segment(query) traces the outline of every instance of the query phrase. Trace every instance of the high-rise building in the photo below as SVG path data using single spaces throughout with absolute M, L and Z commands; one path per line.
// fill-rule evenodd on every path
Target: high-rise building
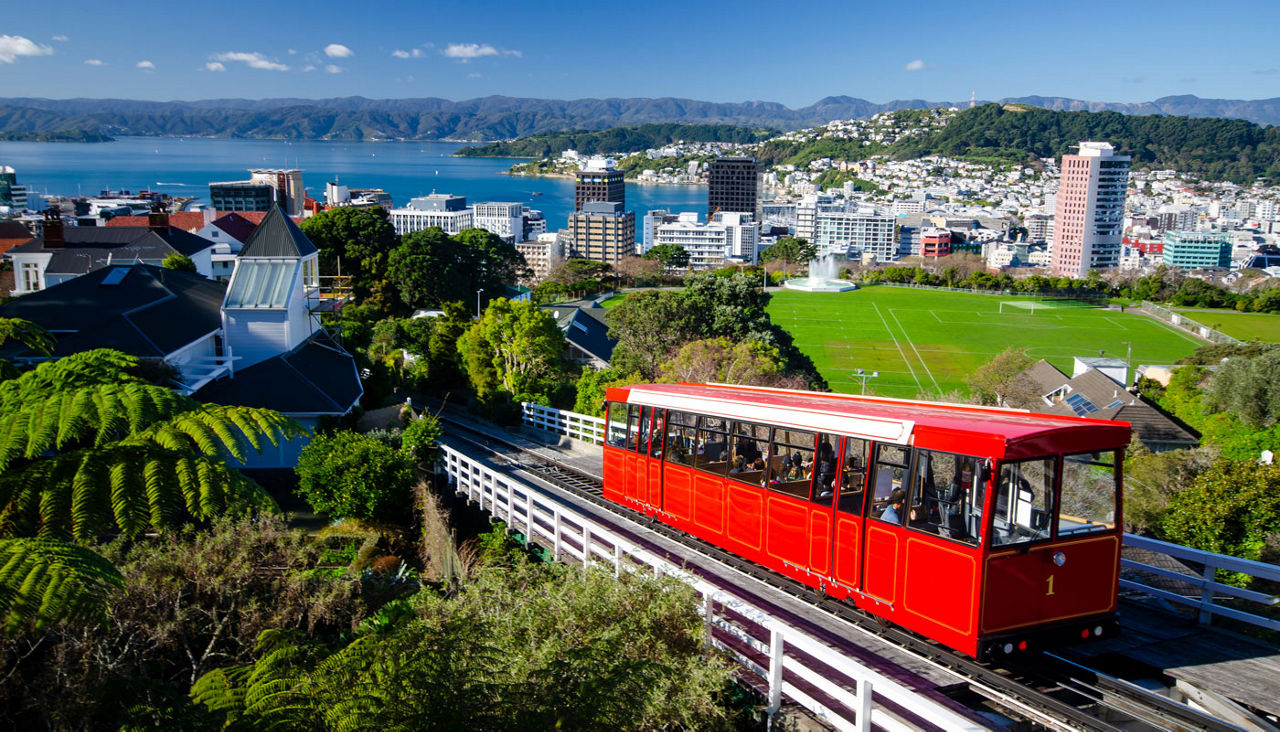
M 654 240 L 656 227 L 666 223 L 670 223 L 678 220 L 679 216 L 665 209 L 650 210 L 643 218 L 641 227 L 642 233 L 639 243 L 638 253 L 642 255 L 648 252 L 655 244 Z
M 211 207 L 221 212 L 268 211 L 277 204 L 290 216 L 302 214 L 304 209 L 305 191 L 302 181 L 302 171 L 297 169 L 254 169 L 249 171 L 251 175 L 250 179 L 240 181 L 210 182 Z
M 949 255 L 951 251 L 951 232 L 947 229 L 935 227 L 923 228 L 920 234 L 920 255 L 924 257 L 940 257 Z
M 625 185 L 623 172 L 614 169 L 614 160 L 605 158 L 591 158 L 576 175 L 574 211 L 581 211 L 585 204 L 594 202 L 620 203 L 625 210 Z
M 590 202 L 583 204 L 582 210 L 570 214 L 567 230 L 570 256 L 615 264 L 624 258 L 636 255 L 635 236 L 635 216 L 633 212 L 623 210 L 623 204 L 618 202 Z
M 6 206 L 17 211 L 25 210 L 28 206 L 28 196 L 26 188 L 18 183 L 15 168 L 8 166 L 0 166 L 0 206 Z
M 1165 233 L 1163 239 L 1162 263 L 1168 266 L 1190 269 L 1210 267 L 1230 267 L 1231 261 L 1232 243 L 1227 233 L 1183 231 Z
M 509 243 L 525 240 L 524 227 L 523 205 L 519 203 L 497 202 L 482 202 L 473 205 L 474 226 L 494 233 Z
M 709 222 L 700 222 L 697 212 L 682 213 L 654 226 L 653 246 L 674 245 L 682 247 L 689 254 L 689 270 L 699 270 L 717 267 L 728 261 L 743 263 L 755 263 L 759 242 L 760 226 L 749 213 L 719 213 Z
M 431 227 L 439 227 L 447 234 L 453 235 L 474 226 L 474 213 L 467 205 L 465 197 L 434 193 L 425 197 L 418 197 L 411 199 L 407 207 L 391 210 L 389 217 L 392 225 L 398 235 L 424 230 Z
M 707 217 L 710 221 L 716 213 L 744 213 L 753 215 L 758 222 L 761 218 L 761 200 L 759 195 L 761 186 L 761 168 L 755 159 L 750 157 L 724 157 L 711 161 L 708 168 L 708 202 Z
M 1112 145 L 1105 142 L 1081 142 L 1078 154 L 1063 156 L 1060 168 L 1060 184 L 1057 192 L 1050 269 L 1054 275 L 1081 278 L 1091 270 L 1118 266 L 1122 241 L 1123 221 L 1130 157 L 1116 154 Z
M 1054 218 L 1052 214 L 1034 213 L 1025 216 L 1024 225 L 1027 230 L 1026 241 L 1030 243 L 1043 243 L 1051 240 L 1054 229 Z

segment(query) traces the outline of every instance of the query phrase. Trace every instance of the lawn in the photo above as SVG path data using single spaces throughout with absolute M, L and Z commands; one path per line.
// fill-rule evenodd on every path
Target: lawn
M 791 332 L 799 349 L 811 357 L 834 391 L 857 392 L 861 383 L 850 375 L 858 368 L 880 374 L 867 382 L 867 392 L 901 398 L 963 390 L 966 375 L 1009 346 L 1026 347 L 1031 357 L 1044 359 L 1069 374 L 1074 356 L 1097 356 L 1101 349 L 1109 356 L 1124 358 L 1131 342 L 1133 364 L 1168 364 L 1191 353 L 1203 343 L 1152 318 L 1127 312 L 1078 307 L 1073 303 L 1034 301 L 1036 309 L 1006 304 L 1001 313 L 999 304 L 1033 299 L 884 287 L 869 287 L 847 293 L 810 293 L 780 289 L 767 308 L 774 322 Z
M 1261 313 L 1243 313 L 1232 310 L 1220 309 L 1204 309 L 1177 308 L 1174 309 L 1199 323 L 1243 341 L 1280 342 L 1280 315 Z
M 601 307 L 608 309 L 615 307 L 625 300 L 626 296 L 626 293 L 622 293 L 613 296 L 601 302 Z

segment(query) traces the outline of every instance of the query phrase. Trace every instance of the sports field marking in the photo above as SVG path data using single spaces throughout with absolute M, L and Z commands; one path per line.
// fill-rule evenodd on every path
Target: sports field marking
M 933 382 L 935 388 L 941 393 L 941 388 L 936 378 L 933 374 L 928 365 L 906 330 L 902 325 L 896 314 L 896 309 L 890 307 L 890 313 L 910 346 L 920 361 L 926 373 Z
M 880 318 L 890 336 L 911 373 L 913 378 L 916 382 L 918 390 L 923 390 L 923 385 L 920 381 L 901 346 L 888 324 L 877 304 L 873 302 L 873 307 Z

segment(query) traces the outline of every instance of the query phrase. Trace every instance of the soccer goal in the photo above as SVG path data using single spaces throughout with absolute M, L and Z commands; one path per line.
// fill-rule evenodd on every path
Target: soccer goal
M 999 304 L 999 313 L 1003 314 L 1005 305 L 1012 309 L 1028 311 L 1033 315 L 1038 306 L 1042 309 L 1049 307 L 1042 303 L 1037 303 L 1033 301 L 1001 301 Z

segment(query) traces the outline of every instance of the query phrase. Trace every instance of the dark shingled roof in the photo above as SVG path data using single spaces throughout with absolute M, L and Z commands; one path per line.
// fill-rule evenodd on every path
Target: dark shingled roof
M 550 311 L 568 341 L 581 350 L 607 363 L 611 360 L 612 353 L 617 344 L 617 340 L 608 337 L 609 327 L 604 319 L 606 310 L 588 301 L 586 304 L 564 304 L 545 306 L 544 309 Z
M 271 209 L 250 236 L 240 254 L 240 258 L 261 257 L 298 257 L 317 252 L 317 248 L 278 205 Z
M 239 242 L 245 243 L 257 227 L 257 223 L 236 212 L 232 212 L 215 219 L 212 224 Z
M 116 227 L 64 227 L 64 245 L 47 247 L 43 236 L 12 248 L 9 253 L 49 253 L 53 255 L 45 270 L 47 274 L 65 274 L 80 275 L 112 265 L 126 265 L 144 260 L 159 261 L 175 252 L 188 256 L 213 247 L 214 243 L 182 230 L 173 228 L 155 231 L 145 227 L 120 226 Z
M 144 358 L 160 358 L 221 328 L 220 306 L 227 285 L 195 275 L 148 265 L 107 267 L 0 305 L 0 317 L 24 318 L 54 332 L 58 339 L 54 349 L 55 357 L 96 348 L 112 348 Z M 20 344 L 11 341 L 3 351 L 9 358 L 38 356 Z M 115 270 L 127 270 L 118 284 L 102 284 Z
M 326 340 L 318 339 L 303 344 L 293 351 L 235 371 L 234 376 L 210 383 L 194 394 L 195 398 L 210 403 L 268 408 L 287 414 L 346 414 L 358 401 L 364 392 L 352 356 Z
M 1084 396 L 1099 409 L 1084 415 L 1090 418 L 1129 422 L 1141 441 L 1150 445 L 1164 446 L 1193 446 L 1198 444 L 1200 436 L 1196 430 L 1139 395 L 1128 392 L 1115 381 L 1098 370 L 1092 368 L 1071 378 L 1042 359 L 1020 374 L 1035 384 L 1041 395 L 1046 395 L 1065 386 L 1070 386 L 1070 393 Z M 1039 398 L 1030 403 L 1018 403 L 1009 405 L 1038 412 L 1071 416 L 1076 416 L 1076 411 L 1063 399 L 1049 405 Z

